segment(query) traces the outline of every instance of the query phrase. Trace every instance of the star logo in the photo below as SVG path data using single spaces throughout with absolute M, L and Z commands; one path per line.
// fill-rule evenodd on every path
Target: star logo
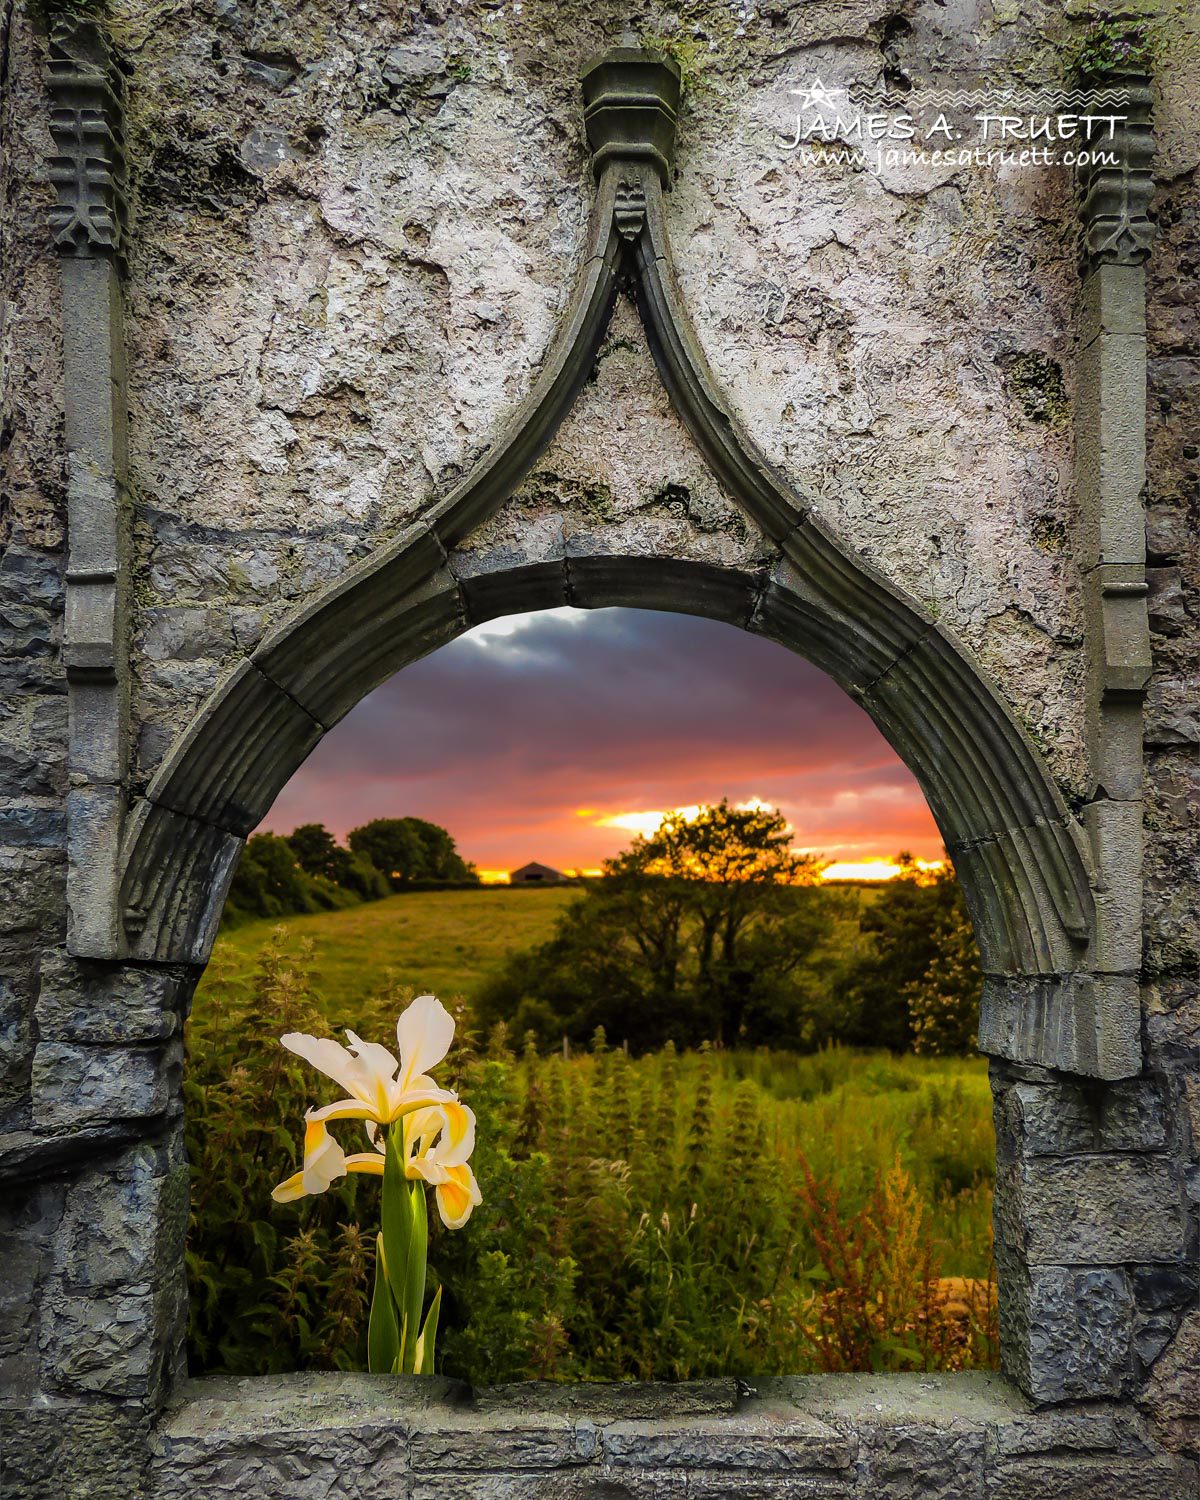
M 807 110 L 835 105 L 837 98 L 846 94 L 846 90 L 842 88 L 827 88 L 819 77 L 816 77 L 807 89 L 797 89 L 789 92 L 800 97 L 800 109 Z

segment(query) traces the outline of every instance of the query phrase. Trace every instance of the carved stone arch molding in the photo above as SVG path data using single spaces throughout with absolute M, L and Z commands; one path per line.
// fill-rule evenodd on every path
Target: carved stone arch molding
M 572 299 L 538 380 L 504 434 L 466 478 L 407 530 L 282 624 L 218 687 L 125 821 L 116 945 L 142 961 L 201 963 L 206 959 L 240 844 L 323 733 L 392 673 L 480 622 L 510 612 L 562 605 L 629 605 L 708 615 L 767 635 L 812 660 L 863 705 L 917 776 L 966 891 L 988 974 L 980 1045 L 996 1056 L 1112 1079 L 1138 1071 L 1136 979 L 1095 972 L 1096 909 L 1089 844 L 1039 754 L 979 667 L 920 606 L 842 545 L 821 521 L 811 501 L 776 471 L 743 430 L 700 350 L 675 283 L 665 213 L 681 79 L 673 63 L 621 47 L 590 66 L 584 75 L 585 117 L 598 182 L 586 253 Z M 548 445 L 587 380 L 621 291 L 632 291 L 669 398 L 719 481 L 777 550 L 777 563 L 759 574 L 678 561 L 594 554 L 459 578 L 451 552 L 506 501 Z

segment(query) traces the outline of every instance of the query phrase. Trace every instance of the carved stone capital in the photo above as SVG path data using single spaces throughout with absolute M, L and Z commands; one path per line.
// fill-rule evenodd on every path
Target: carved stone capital
M 678 66 L 671 59 L 624 45 L 613 49 L 588 64 L 582 76 L 585 103 L 584 120 L 597 178 L 610 161 L 647 161 L 654 166 L 663 185 L 668 187 L 674 157 L 675 135 L 681 91 L 681 76 Z
M 107 40 L 96 22 L 72 16 L 59 16 L 51 30 L 47 84 L 51 100 L 50 127 L 56 151 L 49 162 L 49 175 L 58 195 L 50 214 L 50 223 L 56 247 L 63 256 L 86 258 L 110 257 L 120 265 L 123 257 L 127 207 L 123 122 L 124 100 L 123 82 Z
M 1148 214 L 1153 191 L 1152 88 L 1146 74 L 1129 74 L 1105 81 L 1124 90 L 1128 103 L 1116 112 L 1126 117 L 1116 124 L 1110 137 L 1106 127 L 1095 132 L 1087 143 L 1088 152 L 1116 158 L 1115 162 L 1090 163 L 1076 169 L 1083 229 L 1081 256 L 1085 276 L 1101 264 L 1137 265 L 1150 256 L 1156 229 Z

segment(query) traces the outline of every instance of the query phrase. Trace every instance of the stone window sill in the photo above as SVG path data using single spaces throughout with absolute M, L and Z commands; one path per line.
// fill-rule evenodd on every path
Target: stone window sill
M 1188 1481 L 1174 1461 L 1152 1448 L 1129 1409 L 1095 1403 L 1039 1413 L 1001 1376 L 971 1372 L 962 1375 L 820 1376 L 679 1384 L 581 1385 L 530 1384 L 473 1390 L 441 1379 L 334 1374 L 195 1381 L 182 1386 L 160 1422 L 155 1443 L 155 1500 L 240 1493 L 287 1494 L 290 1500 L 351 1494 L 364 1500 L 485 1500 L 628 1500 L 740 1496 L 762 1500 L 797 1496 L 864 1497 L 923 1492 L 960 1500 L 1009 1495 L 1087 1494 L 1090 1500 L 1137 1495 L 1142 1500 L 1175 1500 Z

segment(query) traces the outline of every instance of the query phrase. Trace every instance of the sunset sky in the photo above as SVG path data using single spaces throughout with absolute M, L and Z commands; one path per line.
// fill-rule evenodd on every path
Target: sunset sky
M 718 801 L 759 801 L 781 808 L 795 830 L 795 846 L 841 863 L 888 859 L 902 848 L 930 861 L 941 856 L 941 840 L 916 782 L 865 715 L 831 680 L 785 648 L 727 625 L 684 616 L 625 609 L 561 610 L 505 618 L 478 628 L 393 677 L 332 730 L 278 798 L 262 827 L 285 833 L 304 821 L 322 822 L 338 836 L 373 817 L 418 815 L 448 827 L 464 856 L 489 873 L 536 860 L 564 869 L 592 869 L 668 809 Z

